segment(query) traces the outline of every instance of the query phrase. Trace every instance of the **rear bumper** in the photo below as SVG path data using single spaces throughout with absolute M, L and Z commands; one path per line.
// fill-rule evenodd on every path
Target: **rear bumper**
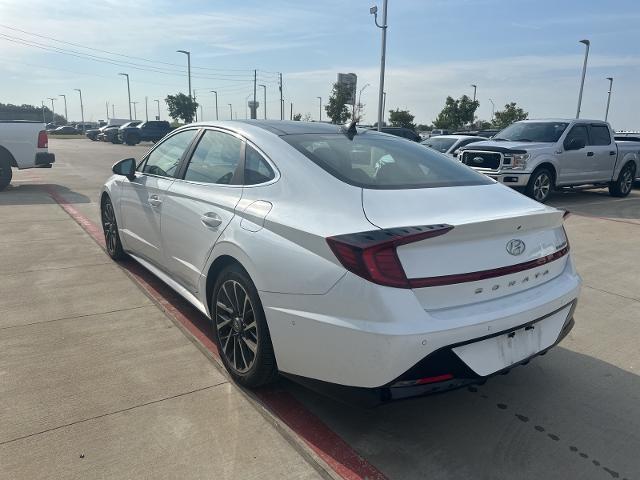
M 53 164 L 55 161 L 55 155 L 51 153 L 45 152 L 37 152 L 35 158 L 35 165 L 38 166 L 45 166 Z
M 573 303 L 579 295 L 581 281 L 571 261 L 567 261 L 563 272 L 558 276 L 537 287 L 491 300 L 461 306 L 428 311 L 423 308 L 413 291 L 379 286 L 347 273 L 326 295 L 289 295 L 260 292 L 270 330 L 279 369 L 285 373 L 345 386 L 368 388 L 387 388 L 398 381 L 407 379 L 406 375 L 415 367 L 421 375 L 429 377 L 447 373 L 454 373 L 450 388 L 482 379 L 481 375 L 471 375 L 466 371 L 446 372 L 436 368 L 441 361 L 440 356 L 455 346 L 478 341 L 539 320 Z M 535 355 L 551 347 L 543 346 Z

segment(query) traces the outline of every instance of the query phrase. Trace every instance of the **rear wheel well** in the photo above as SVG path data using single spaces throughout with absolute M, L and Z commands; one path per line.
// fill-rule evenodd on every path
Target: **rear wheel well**
M 0 160 L 1 160 L 5 159 L 9 161 L 11 166 L 17 168 L 18 168 L 17 162 L 16 161 L 12 154 L 4 147 L 0 146 Z
M 552 175 L 552 178 L 554 186 L 555 186 L 557 176 L 555 168 L 551 163 L 543 163 L 538 166 L 537 166 L 532 174 L 536 172 L 542 168 L 545 168 L 549 170 Z
M 206 285 L 206 300 L 211 313 L 213 310 L 211 303 L 211 298 L 214 286 L 217 278 L 224 268 L 234 264 L 238 265 L 246 271 L 240 262 L 232 256 L 226 255 L 221 255 L 211 265 L 207 274 Z

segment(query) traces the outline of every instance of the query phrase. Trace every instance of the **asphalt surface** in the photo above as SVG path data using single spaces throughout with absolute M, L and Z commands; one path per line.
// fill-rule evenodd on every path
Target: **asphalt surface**
M 575 261 L 585 283 L 577 310 L 575 328 L 558 348 L 507 375 L 490 379 L 485 385 L 366 409 L 329 398 L 289 382 L 281 384 L 370 463 L 391 479 L 541 479 L 640 479 L 640 236 L 640 188 L 636 188 L 627 199 L 614 199 L 604 190 L 555 193 L 550 203 L 573 212 L 566 225 Z M 57 162 L 53 169 L 16 172 L 13 187 L 0 194 L 0 209 L 10 207 L 21 225 L 0 224 L 0 240 L 10 243 L 31 234 L 51 241 L 33 246 L 33 251 L 3 256 L 0 268 L 2 275 L 20 272 L 24 283 L 65 281 L 60 271 L 48 280 L 33 257 L 38 255 L 53 268 L 76 263 L 89 280 L 99 274 L 93 269 L 108 268 L 106 256 L 90 246 L 77 247 L 74 256 L 65 251 L 65 239 L 84 234 L 63 215 L 53 211 L 36 192 L 46 184 L 60 192 L 75 208 L 98 223 L 98 191 L 115 161 L 129 157 L 140 158 L 150 144 L 131 147 L 71 139 L 50 141 L 50 150 L 56 154 Z M 286 442 L 277 442 L 268 426 L 253 433 L 257 440 L 267 439 L 275 459 L 296 466 L 284 477 L 295 478 L 315 474 L 297 461 Z M 217 376 L 190 357 L 180 370 L 181 381 L 206 385 L 217 380 Z M 40 320 L 29 303 L 0 302 L 0 313 L 13 307 L 15 323 L 25 327 Z M 76 295 L 86 295 L 87 303 L 73 308 L 89 310 L 100 302 L 98 291 L 76 286 Z M 27 388 L 18 399 L 29 404 L 28 412 L 35 411 L 44 392 Z M 15 472 L 30 462 L 29 453 L 20 447 L 10 451 Z M 162 361 L 162 348 L 150 345 L 147 353 L 150 362 Z M 117 290 L 120 279 L 101 273 L 105 284 Z M 85 376 L 77 377 L 75 387 L 90 397 L 92 393 L 84 388 Z M 19 371 L 26 385 L 33 381 L 33 371 Z M 114 295 L 129 305 L 129 288 Z M 120 432 L 135 445 L 135 428 Z M 24 410 L 14 409 L 16 434 Z M 6 459 L 7 447 L 0 442 L 0 467 Z M 14 367 L 0 356 L 0 373 Z M 23 335 L 21 345 L 29 351 L 38 351 Z M 147 301 L 136 307 L 153 312 L 156 307 Z M 107 473 L 120 469 L 108 463 L 101 464 Z M 70 344 L 79 340 L 70 334 L 63 341 Z M 108 342 L 113 332 L 105 331 L 101 341 Z M 77 355 L 68 362 L 89 361 Z M 54 303 L 47 314 L 56 318 Z M 237 388 L 227 382 L 224 387 L 230 392 Z M 81 392 L 76 401 L 84 405 Z M 74 441 L 71 430 L 67 442 Z M 149 419 L 139 418 L 140 426 Z M 36 302 L 27 295 L 26 302 Z

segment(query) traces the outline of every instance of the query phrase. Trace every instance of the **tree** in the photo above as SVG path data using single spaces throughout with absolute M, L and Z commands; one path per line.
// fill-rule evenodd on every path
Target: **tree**
M 419 124 L 416 126 L 416 130 L 419 131 L 430 131 L 434 129 L 435 128 L 433 125 L 423 124 Z
M 480 105 L 477 100 L 472 100 L 466 95 L 464 95 L 457 100 L 448 95 L 445 102 L 445 106 L 433 123 L 436 128 L 455 130 L 474 122 L 475 118 L 475 112 Z
M 343 124 L 352 116 L 347 105 L 347 102 L 351 94 L 347 85 L 335 82 L 333 86 L 332 92 L 327 105 L 325 105 L 325 110 L 332 123 L 339 124 Z
M 528 112 L 525 112 L 523 109 L 516 106 L 516 102 L 513 102 L 506 104 L 504 110 L 495 112 L 493 124 L 496 128 L 504 128 L 513 123 L 517 121 L 524 120 L 528 118 Z
M 415 116 L 411 114 L 408 110 L 403 110 L 398 109 L 394 110 L 389 110 L 389 121 L 392 127 L 401 127 L 408 128 L 415 131 L 415 126 L 413 122 Z
M 302 115 L 301 113 L 297 113 L 293 115 L 293 120 L 296 121 L 301 121 L 302 119 Z
M 26 104 L 20 105 L 6 104 L 0 103 L 0 120 L 16 120 L 43 121 L 43 110 L 41 106 L 35 106 Z M 56 113 L 53 119 L 52 112 L 49 107 L 45 106 L 44 109 L 44 122 L 53 122 L 59 125 L 67 125 L 67 119 L 63 116 Z
M 474 124 L 474 128 L 478 129 L 479 130 L 484 130 L 492 128 L 492 123 L 488 121 L 484 120 L 477 120 Z
M 182 93 L 179 93 L 175 95 L 168 95 L 165 100 L 169 110 L 170 117 L 174 119 L 180 119 L 187 123 L 192 123 L 199 104 L 190 97 Z

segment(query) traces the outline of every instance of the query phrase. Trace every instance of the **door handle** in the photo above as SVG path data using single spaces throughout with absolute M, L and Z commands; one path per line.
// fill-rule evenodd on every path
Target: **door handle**
M 587 156 L 594 156 L 594 152 L 587 152 Z
M 612 156 L 616 154 L 616 152 L 614 151 L 609 151 L 609 155 Z
M 213 212 L 208 212 L 201 216 L 201 222 L 206 226 L 211 228 L 215 228 L 221 225 L 222 221 L 222 220 L 219 215 Z
M 149 204 L 155 207 L 159 206 L 162 204 L 162 200 L 159 199 L 158 195 L 150 195 L 148 199 Z

